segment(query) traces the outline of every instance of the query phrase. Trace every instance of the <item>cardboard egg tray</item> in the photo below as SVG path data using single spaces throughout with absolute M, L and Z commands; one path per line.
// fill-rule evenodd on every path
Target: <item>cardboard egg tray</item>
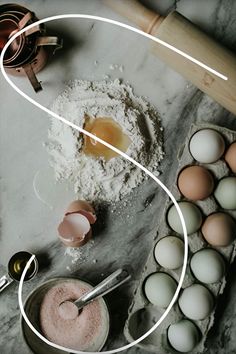
M 160 271 L 171 275 L 178 283 L 182 268 L 175 270 L 169 270 L 158 265 L 154 257 L 154 248 L 158 240 L 168 235 L 176 235 L 181 237 L 168 226 L 166 219 L 167 212 L 172 202 L 170 199 L 166 204 L 154 244 L 142 273 L 138 286 L 135 291 L 134 295 L 134 299 L 130 307 L 128 317 L 124 329 L 124 333 L 128 341 L 131 342 L 139 337 L 147 331 L 140 330 L 141 324 L 147 323 L 146 330 L 152 327 L 164 312 L 164 309 L 160 309 L 149 303 L 143 291 L 143 285 L 146 278 L 151 274 Z M 171 191 L 177 201 L 187 200 L 181 196 L 176 184 L 179 172 L 187 165 L 203 165 L 213 173 L 216 185 L 223 176 L 233 175 L 223 159 L 211 164 L 200 164 L 194 160 L 189 151 L 189 141 L 193 134 L 200 129 L 209 128 L 213 129 L 221 133 L 225 140 L 226 149 L 230 143 L 236 140 L 236 131 L 232 131 L 228 129 L 213 125 L 207 124 L 192 125 L 186 140 L 185 144 L 180 150 L 178 155 L 179 165 L 174 186 Z M 170 325 L 186 317 L 180 312 L 177 300 L 168 315 L 158 328 L 148 337 L 137 345 L 142 348 L 157 353 L 178 353 L 168 344 L 167 334 L 167 330 Z M 188 237 L 189 247 L 188 264 L 186 273 L 182 287 L 183 289 L 194 283 L 199 283 L 192 274 L 189 265 L 189 261 L 193 253 L 205 247 L 209 246 L 215 249 L 222 254 L 226 261 L 226 274 L 236 255 L 236 237 L 234 242 L 226 247 L 214 247 L 208 244 L 203 238 L 200 230 Z M 204 351 L 207 334 L 214 323 L 215 306 L 213 312 L 206 319 L 199 321 L 193 321 L 197 326 L 201 333 L 201 340 L 191 353 L 199 353 Z M 213 212 L 220 211 L 224 211 L 232 216 L 236 219 L 236 211 L 230 211 L 221 209 L 215 200 L 213 195 L 202 201 L 193 202 L 201 209 L 204 218 Z M 215 298 L 215 303 L 217 307 L 217 298 L 224 290 L 226 283 L 225 276 L 221 281 L 213 284 L 202 284 L 211 291 Z

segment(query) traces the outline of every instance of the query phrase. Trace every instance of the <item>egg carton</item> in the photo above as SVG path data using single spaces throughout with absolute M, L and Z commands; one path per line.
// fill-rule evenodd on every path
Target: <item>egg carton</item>
M 172 276 L 178 283 L 182 269 L 171 270 L 161 267 L 155 260 L 153 247 L 150 253 L 141 275 L 138 285 L 134 293 L 134 298 L 128 312 L 128 317 L 125 324 L 124 333 L 127 340 L 131 342 L 145 333 L 144 328 L 148 329 L 152 327 L 165 311 L 164 309 L 160 309 L 150 303 L 144 295 L 143 286 L 145 279 L 151 274 L 155 272 L 164 272 Z M 209 124 L 193 124 L 190 129 L 185 144 L 180 150 L 178 154 L 179 165 L 178 174 L 186 165 L 202 165 L 211 171 L 217 180 L 232 174 L 228 167 L 223 159 L 211 164 L 201 164 L 196 162 L 191 155 L 189 151 L 189 141 L 193 134 L 199 130 L 206 128 L 213 129 L 221 133 L 225 140 L 226 146 L 236 140 L 236 132 L 225 128 Z M 167 330 L 170 325 L 182 319 L 186 318 L 179 309 L 177 300 L 168 315 L 155 331 L 143 341 L 138 344 L 139 347 L 154 353 L 178 353 L 169 345 L 167 337 Z M 200 231 L 188 236 L 189 248 L 188 264 L 185 277 L 183 282 L 182 289 L 187 287 L 194 283 L 201 283 L 194 278 L 191 272 L 189 264 L 192 254 L 203 248 L 208 246 Z M 213 311 L 206 319 L 199 321 L 193 321 L 201 331 L 201 339 L 198 344 L 190 353 L 201 353 L 205 351 L 205 344 L 207 335 L 214 323 L 215 311 L 215 307 Z M 166 204 L 164 209 L 164 213 L 154 241 L 154 246 L 162 238 L 168 235 L 172 235 L 181 236 L 170 228 L 166 220 L 167 213 L 172 201 L 169 200 Z M 194 202 L 201 210 L 204 217 L 214 212 L 223 210 L 217 203 L 213 195 L 202 201 L 198 201 Z M 216 249 L 224 258 L 229 266 L 233 261 L 236 255 L 236 238 L 233 243 L 226 247 L 210 247 Z M 216 306 L 217 304 L 217 298 L 222 294 L 226 284 L 226 275 L 219 282 L 212 284 L 202 284 L 214 294 Z M 175 182 L 171 191 L 177 201 L 184 201 L 188 199 L 182 197 Z M 236 218 L 236 211 L 227 211 L 232 217 Z M 226 273 L 228 268 L 226 266 Z

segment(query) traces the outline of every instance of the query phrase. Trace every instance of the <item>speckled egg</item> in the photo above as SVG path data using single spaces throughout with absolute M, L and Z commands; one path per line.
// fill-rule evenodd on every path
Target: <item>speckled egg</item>
M 203 129 L 196 132 L 191 138 L 189 145 L 189 149 L 191 154 L 195 160 L 201 163 L 213 163 L 220 159 L 224 152 L 225 148 L 225 143 L 223 138 L 221 134 L 215 130 L 211 129 Z
M 209 316 L 213 309 L 214 305 L 214 300 L 213 296 L 209 290 L 205 286 L 198 284 L 194 284 L 184 289 L 179 299 L 179 306 L 183 314 L 190 319 L 195 320 L 202 320 Z
M 189 234 L 191 234 L 197 231 L 200 227 L 202 223 L 202 214 L 200 210 L 195 204 L 188 202 L 178 202 L 178 204 L 183 215 L 186 226 L 187 232 Z M 183 235 L 183 230 L 180 218 L 176 208 L 175 205 L 172 205 L 169 210 L 167 216 L 167 220 L 169 225 L 173 230 L 182 235 Z
M 194 254 L 191 259 L 190 266 L 192 272 L 196 279 L 203 283 L 213 283 L 217 282 L 221 280 L 225 273 L 225 263 L 224 259 L 220 253 L 213 249 L 207 248 L 202 249 Z
M 157 306 L 161 308 L 167 308 L 172 299 L 174 295 L 177 288 L 177 284 L 175 280 L 169 275 L 165 273 L 159 272 L 150 275 L 146 280 L 144 284 L 144 292 L 147 298 L 152 304 Z
M 163 267 L 169 269 L 176 269 L 182 266 L 184 257 L 184 243 L 180 238 L 173 236 L 169 236 L 162 238 L 156 245 L 154 251 L 155 258 L 157 262 L 158 263 Z
M 236 177 L 226 177 L 222 179 L 221 179 L 218 184 L 214 194 L 216 199 L 220 206 L 224 209 L 232 210 L 236 209 Z
M 184 319 L 176 323 L 170 325 L 168 329 L 168 334 L 167 334 L 170 345 L 176 350 L 183 353 L 190 352 L 195 348 L 199 341 L 201 336 L 200 331 L 196 325 L 192 322 L 188 320 Z

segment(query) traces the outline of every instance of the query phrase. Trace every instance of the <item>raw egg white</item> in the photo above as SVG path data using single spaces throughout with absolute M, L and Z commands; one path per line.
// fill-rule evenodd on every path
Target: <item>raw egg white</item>
M 152 304 L 157 306 L 161 308 L 167 308 L 172 299 L 176 290 L 177 286 L 176 281 L 169 275 L 165 273 L 157 272 L 159 273 L 154 273 L 149 276 L 146 280 L 144 286 L 144 291 L 147 298 Z
M 224 152 L 225 148 L 225 143 L 223 138 L 221 134 L 216 131 L 212 129 L 203 129 L 196 132 L 191 138 L 189 145 L 189 149 L 191 154 L 196 161 L 203 163 L 211 163 L 215 162 L 220 159 Z
M 192 351 L 196 346 L 200 339 L 200 332 L 196 325 L 190 321 L 185 319 L 171 325 L 168 329 L 168 339 L 171 346 L 176 350 L 183 353 Z
M 190 319 L 195 320 L 202 320 L 209 316 L 213 309 L 214 304 L 214 300 L 213 296 L 207 288 L 199 284 L 194 284 L 184 289 L 179 299 L 179 306 L 183 314 Z
M 232 217 L 228 214 L 220 212 L 219 212 L 211 214 L 207 217 L 202 227 L 202 233 L 206 241 L 210 244 L 214 246 L 222 246 L 220 247 L 228 246 L 235 239 L 236 233 L 236 223 Z
M 189 234 L 191 234 L 197 231 L 200 227 L 202 223 L 202 215 L 200 210 L 195 204 L 188 202 L 178 202 L 178 204 L 180 208 L 183 215 L 186 226 L 187 232 Z M 179 215 L 175 206 L 176 205 L 172 205 L 168 212 L 167 216 L 167 220 L 169 225 L 173 230 L 182 235 L 183 235 L 183 230 Z
M 205 168 L 201 166 L 190 166 L 183 169 L 180 173 L 178 179 L 178 187 L 181 193 L 187 198 L 191 200 L 204 200 L 212 194 L 214 187 L 214 179 L 210 171 Z
M 232 143 L 227 150 L 225 156 L 225 160 L 232 171 L 232 172 L 236 173 L 236 141 Z
M 236 177 L 226 177 L 219 181 L 219 182 L 215 191 L 215 197 L 220 206 L 225 209 L 231 210 L 236 209 Z
M 163 267 L 167 268 L 168 269 L 176 269 L 182 266 L 183 262 L 184 254 L 184 242 L 180 239 L 178 237 L 172 236 L 168 236 L 163 238 L 156 244 L 154 252 L 155 258 L 157 262 L 158 263 Z
M 196 279 L 203 283 L 213 283 L 217 282 L 221 280 L 225 273 L 225 262 L 223 258 L 220 253 L 213 249 L 206 248 L 201 250 L 197 252 L 193 255 L 191 260 L 190 265 L 192 272 Z

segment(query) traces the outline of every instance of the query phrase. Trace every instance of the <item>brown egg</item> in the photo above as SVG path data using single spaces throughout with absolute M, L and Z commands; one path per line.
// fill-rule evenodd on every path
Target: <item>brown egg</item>
M 202 227 L 202 233 L 206 241 L 210 244 L 214 246 L 227 246 L 235 239 L 236 233 L 236 223 L 232 217 L 228 214 L 220 212 L 219 212 L 212 214 L 207 217 Z
M 232 143 L 227 150 L 225 156 L 225 160 L 230 168 L 235 174 L 236 172 L 236 141 Z
M 201 200 L 205 199 L 211 195 L 213 191 L 214 187 L 214 179 L 210 171 L 205 168 L 201 166 L 190 166 L 183 169 L 180 173 L 178 177 L 178 187 L 181 193 L 187 198 L 191 200 Z

